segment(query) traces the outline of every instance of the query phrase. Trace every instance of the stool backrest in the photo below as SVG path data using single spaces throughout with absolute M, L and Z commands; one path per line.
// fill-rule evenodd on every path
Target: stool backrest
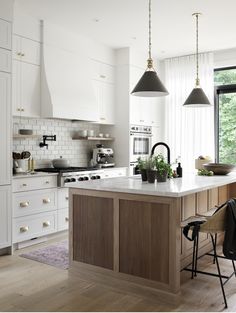
M 215 212 L 212 216 L 207 219 L 207 221 L 200 226 L 200 231 L 203 232 L 213 232 L 211 233 L 224 232 L 225 230 L 225 217 L 226 215 L 227 201 L 224 206 Z

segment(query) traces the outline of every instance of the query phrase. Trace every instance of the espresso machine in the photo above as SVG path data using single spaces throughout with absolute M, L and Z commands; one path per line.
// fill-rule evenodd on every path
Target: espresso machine
M 98 144 L 94 150 L 93 148 L 92 165 L 97 167 L 100 168 L 106 168 L 113 167 L 115 166 L 114 159 L 114 154 L 112 149 L 110 148 L 104 148 L 104 146 L 100 144 Z

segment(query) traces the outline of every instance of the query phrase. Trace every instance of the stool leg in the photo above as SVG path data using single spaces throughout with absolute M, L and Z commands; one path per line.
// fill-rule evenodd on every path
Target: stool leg
M 193 248 L 192 263 L 192 270 L 191 273 L 192 271 L 191 279 L 195 278 L 194 277 L 195 267 L 195 259 L 196 245 L 196 238 L 195 236 L 193 244 Z
M 234 260 L 232 260 L 232 263 L 234 271 L 235 277 L 236 275 L 236 270 Z
M 216 246 L 215 241 L 212 234 L 210 234 L 212 242 L 214 252 L 215 260 L 217 267 L 220 283 L 221 287 L 224 300 L 225 306 L 226 309 L 228 307 L 227 304 L 224 288 L 221 275 L 218 259 L 216 252 Z
M 217 233 L 215 233 L 215 247 L 217 244 Z M 214 254 L 213 260 L 213 264 L 215 264 L 215 260 L 216 262 L 215 257 L 215 256 Z
M 195 251 L 196 249 L 195 254 L 195 267 L 194 271 L 195 271 L 194 275 L 196 278 L 197 274 L 197 266 L 198 256 L 198 252 L 199 238 L 199 233 L 197 233 L 196 240 L 196 244 Z

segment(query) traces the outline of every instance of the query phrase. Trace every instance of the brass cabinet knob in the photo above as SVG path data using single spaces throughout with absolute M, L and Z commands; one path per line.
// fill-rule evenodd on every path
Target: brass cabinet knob
M 67 217 L 65 217 L 65 221 L 68 222 L 69 220 L 69 218 Z
M 21 110 L 21 108 L 17 108 L 17 111 L 20 112 Z
M 49 184 L 51 182 L 49 181 L 45 181 L 45 184 Z
M 20 203 L 20 207 L 24 208 L 22 207 L 28 207 L 29 206 L 29 202 L 27 201 L 23 202 Z
M 21 111 L 24 112 L 24 108 L 21 108 Z
M 16 52 L 16 55 L 21 56 L 21 52 Z
M 43 222 L 43 227 L 49 227 L 50 225 L 50 221 L 47 221 Z
M 52 201 L 48 198 L 44 198 L 46 199 L 43 199 L 43 203 L 46 204 L 48 204 Z
M 28 185 L 25 183 L 23 183 L 22 186 L 25 187 Z
M 23 53 L 21 53 L 21 56 L 24 57 L 26 55 Z
M 101 78 L 105 79 L 107 77 L 104 75 L 100 75 L 100 79 Z
M 28 231 L 29 230 L 29 226 L 23 226 L 21 227 L 20 228 L 20 232 L 23 233 Z
M 67 200 L 69 200 L 69 197 L 67 196 L 64 198 Z

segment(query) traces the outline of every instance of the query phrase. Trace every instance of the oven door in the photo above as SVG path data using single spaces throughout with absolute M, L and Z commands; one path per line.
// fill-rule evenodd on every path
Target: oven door
M 146 158 L 150 155 L 151 152 L 152 142 L 152 135 L 150 134 L 132 134 L 131 132 L 130 137 L 130 161 L 133 162 L 137 161 L 137 157 Z

